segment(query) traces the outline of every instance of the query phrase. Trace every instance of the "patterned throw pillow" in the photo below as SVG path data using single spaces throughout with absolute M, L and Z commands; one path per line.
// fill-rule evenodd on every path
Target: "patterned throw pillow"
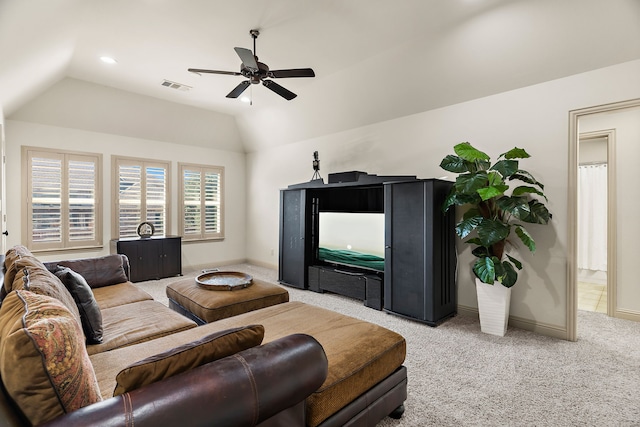
M 113 394 L 115 396 L 125 393 L 187 371 L 210 362 L 232 355 L 240 351 L 260 345 L 264 337 L 264 327 L 260 325 L 251 325 L 215 332 L 200 339 L 139 361 L 127 367 L 118 373 L 116 377 L 117 384 Z
M 0 375 L 8 393 L 26 417 L 34 426 L 101 400 L 101 396 L 94 370 L 87 353 L 82 332 L 78 323 L 66 307 L 54 298 L 22 290 L 18 290 L 8 294 L 0 309 L 0 352 L 3 356 L 3 362 L 0 366 Z

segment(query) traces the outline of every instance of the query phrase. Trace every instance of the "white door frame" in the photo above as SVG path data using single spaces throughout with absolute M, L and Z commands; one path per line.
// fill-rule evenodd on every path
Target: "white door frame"
M 6 201 L 6 163 L 5 146 L 4 127 L 2 123 L 0 123 L 0 234 L 0 253 L 3 254 L 7 252 L 6 243 L 7 237 L 5 234 L 7 231 Z
M 614 316 L 617 305 L 617 253 L 616 238 L 617 234 L 616 211 L 617 202 L 616 183 L 616 129 L 607 129 L 591 132 L 579 133 L 579 142 L 590 139 L 598 139 L 605 138 L 607 146 L 607 281 L 606 285 L 607 301 L 607 316 Z M 576 239 L 580 238 L 576 233 Z
M 577 210 L 578 155 L 580 134 L 579 127 L 579 119 L 584 116 L 630 108 L 640 107 L 640 99 L 626 101 L 569 111 L 569 175 L 568 198 L 568 243 L 567 266 L 567 305 L 566 310 L 567 340 L 576 342 L 577 336 L 577 223 L 578 219 Z M 611 203 L 612 197 L 615 202 L 615 160 L 614 144 L 608 145 L 608 160 L 614 165 L 608 169 L 608 257 L 608 279 L 612 276 L 615 284 L 616 273 L 615 266 L 616 233 L 615 204 Z M 616 295 L 608 296 L 608 313 L 615 313 L 615 303 Z

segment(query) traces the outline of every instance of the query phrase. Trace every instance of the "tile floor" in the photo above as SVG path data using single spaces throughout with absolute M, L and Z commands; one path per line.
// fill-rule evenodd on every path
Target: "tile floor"
M 578 310 L 593 311 L 607 314 L 607 300 L 606 285 L 597 284 L 582 282 L 578 282 Z

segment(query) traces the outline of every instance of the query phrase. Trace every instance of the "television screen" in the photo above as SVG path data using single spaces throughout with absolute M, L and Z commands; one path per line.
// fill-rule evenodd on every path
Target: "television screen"
M 331 249 L 339 249 L 355 251 L 384 257 L 384 232 L 385 226 L 383 213 L 352 213 L 320 212 L 319 217 L 319 246 Z

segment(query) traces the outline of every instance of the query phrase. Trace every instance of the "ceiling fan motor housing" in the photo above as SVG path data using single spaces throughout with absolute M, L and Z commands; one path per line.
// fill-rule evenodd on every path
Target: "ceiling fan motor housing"
M 246 77 L 249 78 L 252 84 L 259 84 L 262 79 L 269 76 L 269 68 L 266 64 L 257 61 L 257 57 L 255 57 L 259 70 L 258 72 L 253 72 L 248 68 L 243 65 L 241 67 L 241 74 Z

